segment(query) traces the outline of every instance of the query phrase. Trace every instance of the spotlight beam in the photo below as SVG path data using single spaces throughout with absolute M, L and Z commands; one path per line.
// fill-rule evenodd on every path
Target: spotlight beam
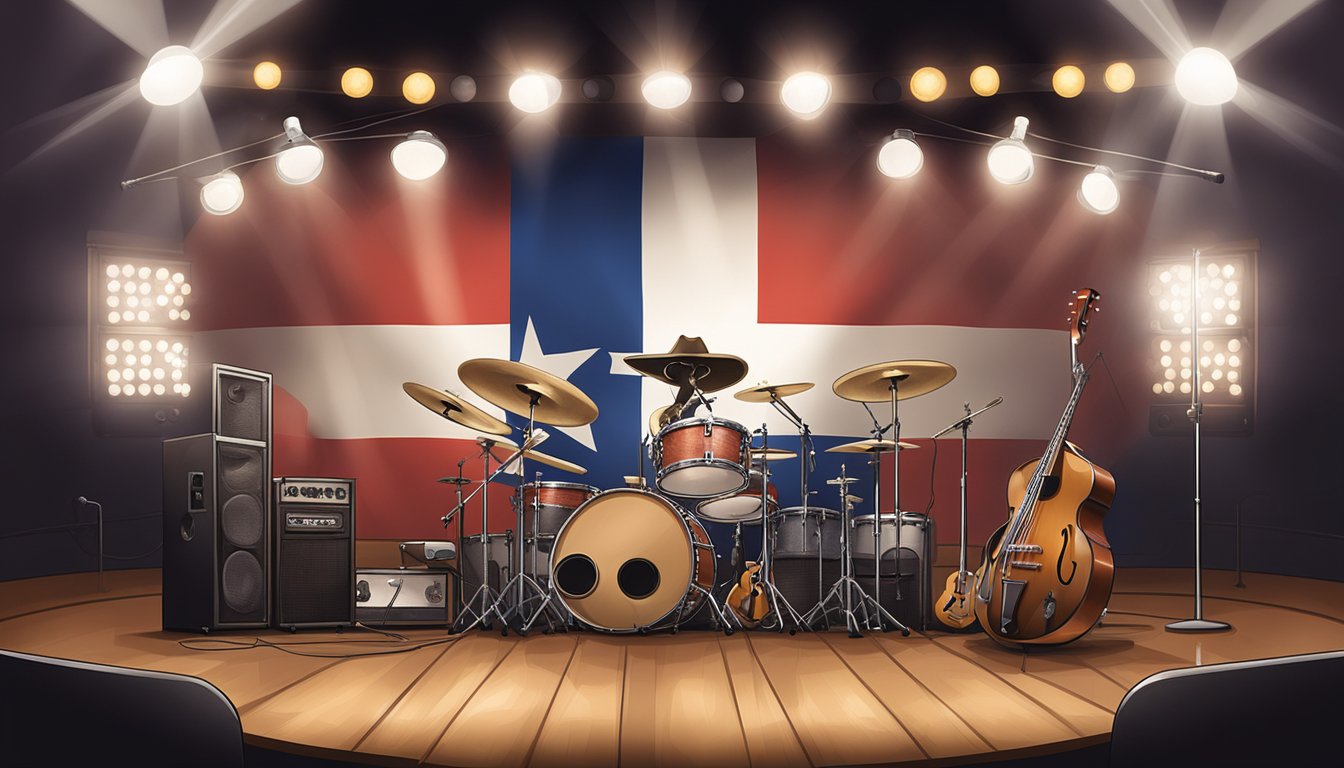
M 240 40 L 298 4 L 302 0 L 217 0 L 198 31 L 190 47 L 199 56 L 203 58 L 214 55 Z
M 1338 171 L 1344 172 L 1344 161 L 1341 157 L 1340 141 L 1344 138 L 1344 129 L 1314 114 L 1302 107 L 1249 82 L 1242 80 L 1240 91 L 1233 101 L 1251 117 L 1276 135 L 1312 158 Z M 1335 142 L 1335 149 L 1326 147 L 1320 132 L 1327 132 Z
M 1177 61 L 1189 50 L 1194 47 L 1173 5 L 1172 0 L 1109 0 L 1111 6 L 1123 16 L 1173 63 Z
M 105 90 L 101 94 L 110 94 L 121 89 L 100 105 L 62 130 L 21 161 L 15 168 L 22 167 L 41 157 L 106 118 L 126 107 L 141 101 L 136 81 L 132 80 Z
M 1275 0 L 1275 2 L 1229 2 L 1223 9 L 1215 25 L 1211 39 L 1218 41 L 1220 50 L 1231 60 L 1235 61 L 1278 30 L 1318 3 L 1320 0 Z
M 164 10 L 161 0 L 66 0 L 69 4 L 78 10 L 147 59 L 170 42 Z

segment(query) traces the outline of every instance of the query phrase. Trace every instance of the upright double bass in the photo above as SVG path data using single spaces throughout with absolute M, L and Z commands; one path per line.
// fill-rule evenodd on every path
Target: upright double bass
M 1103 518 L 1113 501 L 1116 481 L 1108 471 L 1090 462 L 1066 437 L 1088 376 L 1087 368 L 1078 362 L 1077 351 L 1087 331 L 1089 313 L 1100 296 L 1092 288 L 1076 291 L 1069 320 L 1073 381 L 1072 393 L 1042 457 L 1023 463 L 1012 474 L 1008 483 L 1009 520 L 988 541 L 975 590 L 974 611 L 982 629 L 994 640 L 1007 646 L 1064 644 L 1080 638 L 1097 624 L 1110 597 L 1114 575 L 1113 557 L 1103 529 Z

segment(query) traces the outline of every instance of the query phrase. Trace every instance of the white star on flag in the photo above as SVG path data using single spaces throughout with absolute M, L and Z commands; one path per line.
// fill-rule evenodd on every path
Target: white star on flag
M 598 350 L 597 348 L 550 354 L 544 353 L 533 323 L 533 319 L 529 316 L 520 355 L 519 362 L 529 365 L 566 380 Z M 554 427 L 592 451 L 596 451 L 595 442 L 590 424 L 579 427 Z

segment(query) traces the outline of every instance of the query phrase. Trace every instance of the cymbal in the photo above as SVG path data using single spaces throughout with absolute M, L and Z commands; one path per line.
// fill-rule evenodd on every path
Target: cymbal
M 404 391 L 416 401 L 428 409 L 449 420 L 473 430 L 499 435 L 509 434 L 513 429 L 508 424 L 486 413 L 458 396 L 416 382 L 406 382 L 402 385 Z
M 705 393 L 717 391 L 733 385 L 745 377 L 748 367 L 743 359 L 734 355 L 709 352 L 702 338 L 681 335 L 668 353 L 659 353 L 632 355 L 622 358 L 626 364 L 641 374 L 673 385 L 683 385 L 693 375 L 700 390 Z
M 745 402 L 762 403 L 768 403 L 772 401 L 772 393 L 775 398 L 781 399 L 807 391 L 813 388 L 816 384 L 809 382 L 782 384 L 771 384 L 763 382 L 757 386 L 745 389 L 735 393 L 734 398 Z
M 827 449 L 826 452 L 845 453 L 876 453 L 893 452 L 895 444 L 892 440 L 884 439 L 876 440 L 868 439 L 840 445 Z M 921 447 L 915 444 L 902 441 L 899 445 L 901 450 L 913 450 Z
M 533 395 L 537 400 L 533 416 L 537 421 L 556 426 L 572 427 L 590 424 L 598 417 L 598 408 L 592 400 L 572 383 L 535 367 L 514 361 L 484 358 L 476 358 L 462 363 L 458 370 L 459 377 L 465 385 L 482 398 L 495 405 L 520 416 L 527 417 Z
M 661 430 L 660 424 L 663 413 L 673 406 L 671 405 L 657 407 L 651 414 L 649 420 L 650 434 L 655 436 L 659 434 Z
M 879 363 L 858 368 L 839 377 L 833 384 L 833 392 L 842 398 L 858 402 L 886 402 L 890 400 L 890 383 L 894 378 L 897 382 L 897 400 L 903 400 L 920 396 L 936 390 L 950 382 L 956 375 L 956 368 L 944 362 L 927 360 L 904 360 Z
M 776 448 L 758 448 L 754 447 L 750 449 L 751 457 L 753 461 L 778 461 L 797 458 L 798 454 L 788 450 Z
M 522 453 L 526 459 L 536 461 L 561 470 L 581 475 L 587 473 L 587 469 L 581 466 L 548 454 L 543 453 L 535 449 L 527 449 Z M 498 446 L 511 452 L 517 450 L 519 444 L 506 438 L 478 437 L 477 442 L 483 444 L 490 443 L 491 447 Z M 517 466 L 515 465 L 509 472 L 513 473 Z
M 475 481 L 469 478 L 453 476 L 438 478 L 436 482 L 445 484 L 464 485 L 474 483 Z

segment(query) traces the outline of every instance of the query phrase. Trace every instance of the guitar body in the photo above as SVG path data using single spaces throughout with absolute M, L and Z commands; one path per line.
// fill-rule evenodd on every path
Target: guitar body
M 1103 518 L 1114 499 L 1115 481 L 1109 472 L 1085 459 L 1072 444 L 1065 443 L 1055 472 L 1050 473 L 1014 551 L 1003 541 L 1007 523 L 988 542 L 973 601 L 975 615 L 987 635 L 1003 645 L 1060 645 L 1080 638 L 1095 626 L 1110 597 L 1114 578 L 1113 557 L 1103 529 Z M 1040 458 L 1023 463 L 1010 475 L 1008 497 L 1016 515 Z
M 955 571 L 948 577 L 944 592 L 937 599 L 934 605 L 935 618 L 947 627 L 955 629 L 966 629 L 977 622 L 972 603 L 976 574 L 969 571 Z
M 731 589 L 725 602 L 746 628 L 756 628 L 771 609 L 764 589 L 759 582 L 760 563 L 748 561 L 744 572 L 737 583 Z

